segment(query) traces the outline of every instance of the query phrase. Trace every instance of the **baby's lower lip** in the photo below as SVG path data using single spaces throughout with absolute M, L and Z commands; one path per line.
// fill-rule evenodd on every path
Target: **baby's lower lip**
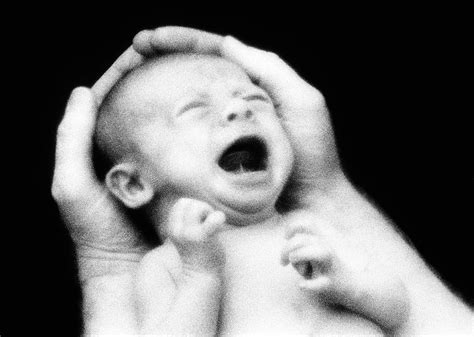
M 266 170 L 252 171 L 232 172 L 228 172 L 224 171 L 226 175 L 227 179 L 228 179 L 233 183 L 237 185 L 246 186 L 253 186 L 268 183 L 270 180 L 270 173 L 268 169 Z

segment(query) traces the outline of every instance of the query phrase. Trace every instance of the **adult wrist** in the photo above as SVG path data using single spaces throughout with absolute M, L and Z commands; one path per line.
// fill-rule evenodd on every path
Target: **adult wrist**
M 82 307 L 84 324 L 84 331 L 88 334 L 117 334 L 136 333 L 137 329 L 137 321 L 136 312 L 134 275 L 127 273 L 108 275 L 93 277 L 86 280 L 82 283 L 83 301 Z
M 88 247 L 78 246 L 76 249 L 77 262 L 79 275 L 79 279 L 82 283 L 92 278 L 131 273 L 135 272 L 144 255 L 141 253 L 128 253 L 114 252 Z

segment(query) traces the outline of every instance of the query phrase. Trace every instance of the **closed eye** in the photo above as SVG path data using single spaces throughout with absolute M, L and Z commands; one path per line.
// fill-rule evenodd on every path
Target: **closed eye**
M 180 115 L 188 111 L 190 111 L 196 109 L 203 108 L 207 106 L 205 102 L 201 101 L 193 101 L 186 104 L 179 109 L 177 115 Z
M 262 94 L 254 94 L 246 96 L 243 98 L 247 101 L 253 101 L 255 100 L 267 102 L 269 103 L 270 101 L 270 99 L 266 96 Z

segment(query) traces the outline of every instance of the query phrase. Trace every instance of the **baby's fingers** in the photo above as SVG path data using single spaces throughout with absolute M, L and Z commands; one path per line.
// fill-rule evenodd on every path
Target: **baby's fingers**
M 202 227 L 202 235 L 205 237 L 209 237 L 226 228 L 227 227 L 225 223 L 226 219 L 226 218 L 225 214 L 221 211 L 215 211 L 210 214 L 207 217 Z
M 186 227 L 200 227 L 205 221 L 209 214 L 211 214 L 214 210 L 210 205 L 204 202 L 198 200 L 192 199 L 184 199 L 185 201 L 188 200 L 188 206 L 184 215 L 184 222 Z
M 326 248 L 313 245 L 307 246 L 294 250 L 290 252 L 288 257 L 290 263 L 294 264 L 295 263 L 307 261 L 313 261 L 318 262 L 324 264 L 330 264 L 332 255 L 330 251 Z
M 225 227 L 225 216 L 223 212 L 214 210 L 209 204 L 198 200 L 183 198 L 177 202 L 173 210 L 173 214 L 170 218 L 172 222 L 173 236 L 180 241 L 197 242 L 204 241 L 221 229 Z
M 222 230 L 226 227 L 225 222 L 225 214 L 220 211 L 212 211 L 205 210 L 205 213 L 201 213 L 199 221 L 190 222 L 186 224 L 185 233 L 186 238 L 188 241 L 199 242 L 204 242 L 210 239 L 214 235 L 218 232 Z
M 299 287 L 304 290 L 308 290 L 322 292 L 326 291 L 330 288 L 331 284 L 331 281 L 329 277 L 325 276 L 319 276 L 319 277 L 311 279 L 307 279 L 303 280 L 299 283 Z
M 316 246 L 307 246 L 296 250 L 289 253 L 288 258 L 290 262 L 300 275 L 307 279 L 311 279 L 321 275 L 322 274 L 326 274 L 331 267 L 332 261 L 331 255 L 328 251 Z
M 189 199 L 180 199 L 173 207 L 170 213 L 169 222 L 168 226 L 169 234 L 172 238 L 179 240 L 182 236 L 184 228 L 184 219 L 185 213 L 190 203 Z
M 299 233 L 295 235 L 289 240 L 288 240 L 282 251 L 281 256 L 281 264 L 285 266 L 290 263 L 289 256 L 290 253 L 295 250 L 311 244 L 312 244 L 314 238 L 310 235 L 302 233 Z

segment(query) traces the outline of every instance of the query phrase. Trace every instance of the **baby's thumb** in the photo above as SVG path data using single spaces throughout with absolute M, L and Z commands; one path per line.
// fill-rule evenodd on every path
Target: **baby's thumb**
M 204 235 L 209 236 L 211 236 L 217 234 L 217 233 L 227 229 L 231 227 L 226 222 L 226 218 L 225 214 L 221 211 L 214 211 L 208 215 L 206 219 L 203 227 L 205 231 Z
M 299 283 L 299 287 L 304 290 L 308 290 L 321 292 L 328 289 L 330 285 L 330 279 L 326 276 L 319 276 L 313 279 L 306 279 L 302 281 Z

